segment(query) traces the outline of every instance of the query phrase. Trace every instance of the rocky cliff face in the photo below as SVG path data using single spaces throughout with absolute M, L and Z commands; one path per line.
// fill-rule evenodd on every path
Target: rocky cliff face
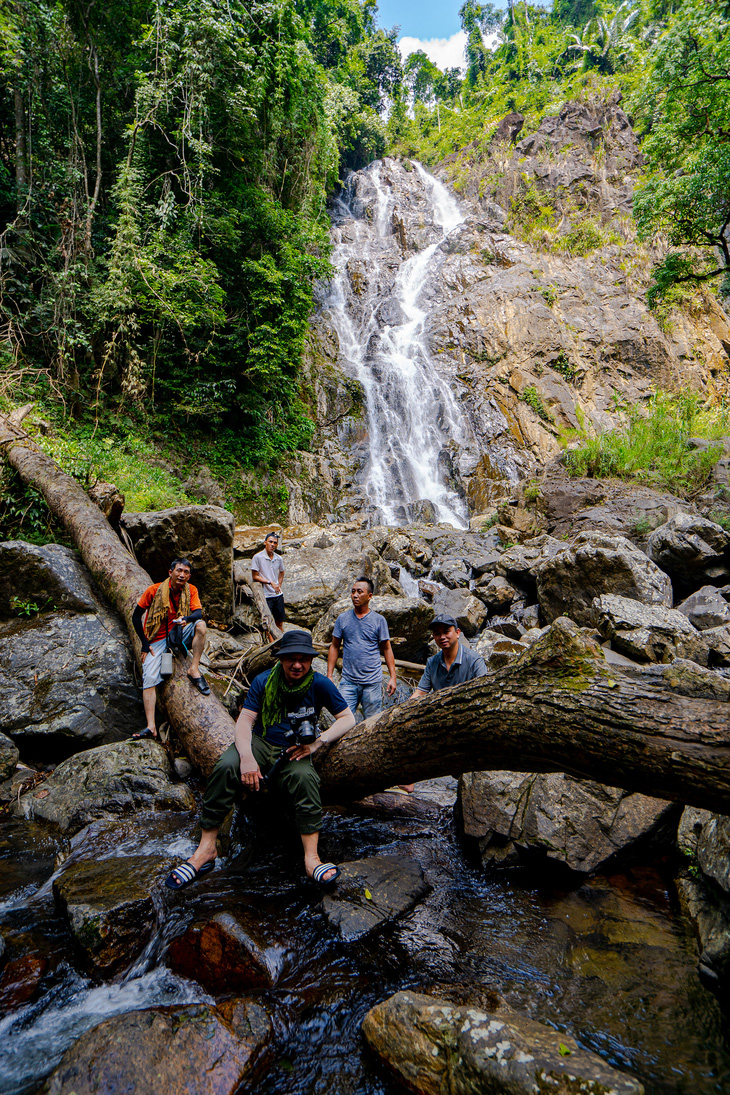
M 455 154 L 437 167 L 434 174 L 456 192 L 464 219 L 438 246 L 420 298 L 430 358 L 455 397 L 464 421 L 461 442 L 445 440 L 440 470 L 445 482 L 465 498 L 473 514 L 511 490 L 511 484 L 538 470 L 559 451 L 561 436 L 587 422 L 601 429 L 613 424 L 616 396 L 636 404 L 657 387 L 724 393 L 727 389 L 730 333 L 727 316 L 708 292 L 696 292 L 682 309 L 663 316 L 650 313 L 644 299 L 655 254 L 636 242 L 631 214 L 632 191 L 643 160 L 618 93 L 611 100 L 570 103 L 514 146 L 508 142 L 518 123 Z M 336 332 L 328 287 L 322 287 L 320 310 L 313 323 L 307 363 L 318 425 L 315 452 L 294 462 L 284 477 L 290 489 L 290 520 L 319 519 L 329 512 L 344 518 L 367 505 L 365 484 L 371 428 L 344 348 Z M 368 227 L 379 237 L 372 253 L 347 260 L 344 283 L 355 325 L 370 324 L 373 340 L 403 321 L 394 304 L 393 286 L 404 263 L 440 239 L 426 178 L 409 163 L 388 159 L 354 175 L 349 184 L 350 221 L 335 216 L 336 242 Z M 383 193 L 389 198 L 387 224 L 380 223 Z

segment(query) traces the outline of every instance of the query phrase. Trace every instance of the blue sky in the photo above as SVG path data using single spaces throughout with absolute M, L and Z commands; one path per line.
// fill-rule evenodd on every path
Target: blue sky
M 387 30 L 396 24 L 401 28 L 398 43 L 403 60 L 412 52 L 421 49 L 443 70 L 449 67 L 465 67 L 464 54 L 465 36 L 461 28 L 458 12 L 463 0 L 378 0 L 378 23 Z M 504 7 L 506 1 L 496 0 L 495 6 Z
M 463 0 L 396 0 L 378 0 L 378 21 L 381 26 L 388 29 L 397 24 L 401 29 L 400 36 L 407 36 L 423 40 L 434 39 L 447 39 L 460 30 L 459 9 Z

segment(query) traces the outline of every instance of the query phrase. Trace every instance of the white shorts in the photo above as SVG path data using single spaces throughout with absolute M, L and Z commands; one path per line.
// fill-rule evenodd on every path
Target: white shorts
M 163 679 L 160 672 L 162 655 L 167 645 L 167 639 L 163 638 L 150 643 L 150 651 L 144 661 L 143 666 L 143 689 L 155 687 L 161 683 Z M 182 633 L 183 642 L 188 646 L 192 640 L 197 620 L 184 625 Z

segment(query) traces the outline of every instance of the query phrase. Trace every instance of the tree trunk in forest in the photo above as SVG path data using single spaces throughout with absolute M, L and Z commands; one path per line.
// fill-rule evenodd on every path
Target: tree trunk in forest
M 77 480 L 61 471 L 52 459 L 41 451 L 19 424 L 23 411 L 8 418 L 0 415 L 0 445 L 7 459 L 24 481 L 38 488 L 54 514 L 65 526 L 74 540 L 87 567 L 109 602 L 115 606 L 126 622 L 137 660 L 140 665 L 141 645 L 132 625 L 132 613 L 142 593 L 151 583 L 151 579 L 128 552 L 103 515 Z M 174 658 L 174 676 L 158 688 L 158 695 L 167 712 L 171 726 L 191 760 L 208 774 L 221 754 L 233 740 L 234 724 L 228 713 L 213 695 L 204 697 L 187 681 L 187 665 L 179 658 Z
M 730 815 L 730 707 L 717 674 L 686 662 L 621 672 L 607 665 L 601 648 L 585 638 L 573 622 L 562 616 L 546 634 L 509 665 L 471 683 L 395 707 L 355 727 L 347 736 L 314 757 L 327 801 L 345 801 L 378 791 L 391 784 L 474 770 L 557 771 Z M 131 612 L 150 580 L 122 545 L 108 523 L 77 481 L 59 470 L 16 423 L 0 416 L 0 445 L 22 478 L 40 489 L 53 512 L 69 529 L 87 566 L 105 594 L 125 618 L 138 655 L 139 642 L 131 626 Z M 184 664 L 176 659 L 175 676 L 159 690 L 173 729 L 191 760 L 207 774 L 233 737 L 233 721 L 214 697 L 201 697 L 186 681 Z
M 27 168 L 27 150 L 25 128 L 25 111 L 22 91 L 17 84 L 14 88 L 15 136 L 15 151 L 16 183 L 18 188 L 26 186 L 28 181 Z M 17 204 L 19 212 L 25 201 L 25 196 L 18 193 Z

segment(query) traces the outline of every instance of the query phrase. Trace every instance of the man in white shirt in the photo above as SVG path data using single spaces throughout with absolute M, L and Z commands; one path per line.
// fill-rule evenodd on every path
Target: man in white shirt
M 264 549 L 256 554 L 252 561 L 252 579 L 264 585 L 264 594 L 269 609 L 276 625 L 280 630 L 285 619 L 285 607 L 282 589 L 285 573 L 282 557 L 274 551 L 278 545 L 278 538 L 276 533 L 272 532 L 266 536 Z

